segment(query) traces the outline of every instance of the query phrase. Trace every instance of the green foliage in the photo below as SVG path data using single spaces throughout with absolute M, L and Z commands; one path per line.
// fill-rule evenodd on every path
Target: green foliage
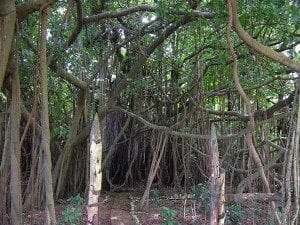
M 254 214 L 258 216 L 263 216 L 264 212 L 265 211 L 263 211 L 261 206 L 262 206 L 260 202 L 256 201 L 255 202 L 254 200 L 253 205 Z
M 274 211 L 268 211 L 268 216 L 267 218 L 269 219 L 266 224 L 267 225 L 276 225 L 277 223 L 275 220 L 275 218 Z M 277 212 L 280 219 L 282 219 L 283 215 L 282 212 L 279 211 Z
M 227 211 L 226 220 L 230 220 L 231 221 L 235 224 L 242 224 L 242 220 L 243 220 L 245 216 L 244 205 L 240 203 L 233 203 L 227 207 Z
M 69 128 L 65 126 L 57 126 L 53 128 L 53 136 L 57 138 L 64 138 L 64 139 L 68 138 L 69 132 Z
M 77 205 L 78 206 L 83 204 L 84 203 L 84 199 L 79 195 L 81 194 L 78 194 L 74 196 L 71 196 L 68 200 L 69 203 L 73 205 Z
M 176 218 L 177 212 L 176 210 L 166 207 L 161 207 L 160 209 L 160 213 L 163 218 L 163 220 L 162 225 L 173 225 L 177 224 Z
M 194 198 L 200 201 L 205 208 L 206 209 L 208 209 L 210 204 L 210 187 L 209 182 L 205 182 L 193 186 L 191 191 Z
M 150 198 L 154 200 L 153 201 L 157 204 L 159 203 L 160 199 L 160 195 L 161 195 L 160 191 L 156 188 L 155 188 L 151 190 L 150 193 Z
M 80 220 L 83 214 L 82 205 L 84 201 L 84 199 L 78 194 L 76 195 L 71 197 L 67 200 L 69 204 L 64 210 L 63 213 L 62 224 L 78 225 L 80 224 Z
M 80 219 L 83 213 L 82 209 L 80 207 L 68 206 L 63 212 L 63 222 L 66 224 L 75 225 L 79 225 L 80 223 Z

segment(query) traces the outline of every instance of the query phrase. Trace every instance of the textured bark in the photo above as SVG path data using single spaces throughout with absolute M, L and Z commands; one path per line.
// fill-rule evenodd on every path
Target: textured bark
M 5 77 L 6 71 L 7 66 L 12 44 L 16 19 L 16 12 L 15 5 L 13 0 L 3 0 L 5 1 L 1 1 L 0 14 L 0 67 L 0 90 L 2 89 L 4 77 Z
M 218 147 L 216 131 L 214 124 L 212 124 L 211 127 L 211 137 L 210 144 L 211 164 L 211 175 L 210 180 L 211 196 L 210 217 L 210 225 L 217 225 L 218 223 L 219 209 L 218 205 L 219 191 L 218 182 L 219 172 L 219 168 L 218 157 L 219 159 L 218 152 Z
M 42 6 L 46 4 L 50 4 L 56 1 L 57 0 L 32 0 L 30 1 L 26 1 L 26 2 L 21 4 L 17 6 L 17 14 L 18 22 L 20 23 L 29 15 L 41 9 Z
M 300 186 L 299 167 L 299 151 L 300 131 L 300 106 L 299 102 L 300 98 L 300 93 L 298 89 L 298 101 L 296 105 L 297 107 L 297 120 L 295 134 L 295 140 L 293 148 L 293 180 L 294 204 L 294 213 L 291 224 L 298 224 L 300 207 L 299 203 L 300 189 L 299 191 Z M 300 83 L 298 81 L 298 88 L 299 90 L 299 85 Z
M 41 16 L 40 20 L 41 24 L 40 43 L 39 55 L 40 61 L 39 70 L 40 68 L 41 90 L 41 98 L 42 110 L 41 114 L 42 136 L 43 162 L 43 172 L 46 202 L 46 225 L 56 225 L 56 221 L 54 204 L 53 193 L 52 179 L 51 168 L 52 168 L 50 147 L 50 135 L 49 120 L 48 97 L 48 91 L 47 68 L 46 51 L 47 31 L 48 9 L 46 8 L 41 11 Z
M 10 117 L 7 122 L 7 125 L 5 131 L 5 140 L 2 155 L 0 170 L 0 194 L 1 198 L 0 205 L 0 224 L 4 225 L 8 224 L 8 215 L 6 211 L 7 207 L 6 208 L 7 197 L 6 199 L 7 194 L 7 190 L 9 177 L 10 161 L 10 155 L 9 151 L 10 147 Z
M 18 59 L 17 55 L 19 51 L 16 49 L 14 54 L 15 60 L 15 69 L 11 75 L 12 79 L 11 85 L 12 85 L 11 92 L 12 90 L 11 114 L 11 118 L 10 123 L 11 121 L 10 140 L 10 165 L 11 169 L 10 180 L 10 185 L 11 207 L 11 216 L 12 224 L 17 225 L 23 225 L 22 210 L 22 204 L 21 181 L 21 176 L 20 159 L 21 155 L 20 140 L 20 120 L 21 116 L 20 99 L 20 84 L 18 70 Z
M 101 130 L 97 112 L 94 118 L 90 135 L 90 169 L 89 192 L 88 199 L 87 212 L 88 218 L 87 225 L 98 225 L 99 208 L 98 203 L 99 198 L 102 184 L 102 170 L 101 166 L 102 162 L 102 147 Z
M 218 225 L 224 225 L 226 216 L 225 209 L 225 171 L 221 171 L 218 181 L 219 194 L 218 201 Z
M 283 224 L 288 224 L 290 225 L 297 224 L 299 209 L 299 147 L 300 125 L 300 112 L 299 101 L 300 97 L 299 93 L 299 87 L 298 85 L 295 98 L 296 100 L 293 108 L 293 112 L 290 125 L 289 139 L 287 146 L 287 150 L 285 153 L 285 157 L 284 164 L 285 168 L 284 173 L 284 182 L 283 195 L 285 203 L 283 213 Z

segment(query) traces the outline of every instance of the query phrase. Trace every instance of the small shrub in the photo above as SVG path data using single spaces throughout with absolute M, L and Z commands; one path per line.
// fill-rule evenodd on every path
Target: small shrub
M 80 219 L 83 213 L 81 207 L 77 207 L 69 206 L 68 207 L 67 206 L 63 212 L 63 220 L 64 224 L 77 225 L 81 224 L 80 223 Z
M 192 194 L 195 199 L 200 201 L 206 209 L 208 209 L 210 205 L 210 186 L 208 182 L 204 182 L 193 186 L 191 192 L 192 190 Z
M 243 204 L 239 203 L 235 203 L 230 205 L 227 207 L 227 212 L 226 219 L 230 221 L 234 224 L 242 224 L 242 220 L 244 219 L 245 215 L 244 207 Z
M 160 209 L 160 213 L 163 218 L 163 220 L 162 225 L 173 225 L 177 224 L 176 219 L 177 211 L 173 209 L 166 207 L 161 207 Z
M 150 198 L 153 199 L 154 203 L 158 204 L 160 200 L 160 191 L 156 188 L 155 188 L 151 190 L 150 193 Z
M 275 218 L 274 211 L 268 211 L 268 217 L 269 221 L 267 221 L 266 225 L 276 225 L 277 223 L 275 222 Z M 282 212 L 279 211 L 277 212 L 280 219 L 282 220 L 283 216 Z
M 78 194 L 75 196 L 70 197 L 67 201 L 69 204 L 64 210 L 62 214 L 63 216 L 62 221 L 63 222 L 59 224 L 63 224 L 78 225 L 80 224 L 80 220 L 83 214 L 82 205 L 84 201 L 84 199 Z
M 254 214 L 257 216 L 264 216 L 265 213 L 263 209 L 262 210 L 262 206 L 260 202 L 256 201 L 253 202 L 253 206 Z
M 84 199 L 79 195 L 81 194 L 76 194 L 78 195 L 72 196 L 67 200 L 70 204 L 75 205 L 82 205 L 84 201 Z

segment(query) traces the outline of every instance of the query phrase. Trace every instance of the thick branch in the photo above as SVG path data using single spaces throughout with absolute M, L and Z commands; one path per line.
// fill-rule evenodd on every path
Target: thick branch
M 148 127 L 152 129 L 162 131 L 171 135 L 189 138 L 205 139 L 207 140 L 211 138 L 211 136 L 209 135 L 202 135 L 190 133 L 187 133 L 176 131 L 169 127 L 153 124 L 146 120 L 140 116 L 126 110 L 119 107 L 114 106 L 113 109 L 118 110 L 126 114 L 131 117 L 135 118 L 136 119 Z M 243 129 L 245 130 L 241 130 L 239 133 L 235 134 L 226 135 L 218 136 L 218 139 L 224 140 L 227 139 L 235 139 L 241 137 L 246 133 L 247 129 Z
M 53 62 L 53 63 L 50 64 L 50 68 L 57 73 L 60 77 L 79 88 L 83 90 L 87 88 L 87 83 L 83 81 L 77 77 L 73 75 L 60 66 L 58 63 Z
M 77 12 L 77 24 L 75 29 L 72 33 L 67 43 L 67 47 L 68 47 L 73 44 L 75 40 L 76 40 L 78 36 L 81 31 L 83 23 L 82 6 L 80 0 L 75 0 Z
M 141 71 L 143 67 L 147 60 L 154 51 L 159 46 L 173 33 L 181 26 L 191 21 L 191 18 L 187 17 L 183 17 L 180 22 L 169 27 L 154 41 L 151 43 L 139 57 L 131 69 L 126 76 L 127 77 L 123 79 L 119 82 L 111 95 L 111 96 L 106 107 L 99 113 L 100 120 L 106 114 L 110 107 L 114 105 L 121 92 L 127 87 L 128 83 L 128 79 L 131 79 L 137 76 Z
M 21 4 L 17 6 L 17 18 L 19 23 L 21 23 L 26 17 L 34 12 L 39 10 L 41 9 L 43 5 L 47 4 L 51 4 L 55 2 L 57 0 L 31 0 L 33 1 L 26 2 Z
M 285 81 L 290 81 L 299 79 L 298 77 L 288 76 L 283 76 L 277 75 L 265 81 L 253 86 L 249 86 L 244 88 L 245 91 L 256 90 L 264 86 L 271 85 L 274 81 L 278 80 Z M 232 89 L 228 87 L 227 86 L 227 89 L 225 85 L 221 85 L 221 86 L 211 91 L 210 91 L 206 94 L 205 95 L 206 98 L 225 95 L 229 93 L 234 93 L 238 91 L 236 89 Z M 292 71 L 287 71 L 285 72 L 289 73 Z
M 4 79 L 8 65 L 10 52 L 11 52 L 11 47 L 14 35 L 16 17 L 16 13 L 14 1 L 10 0 L 6 0 L 1 2 L 0 13 L 0 91 L 1 91 L 3 84 Z
M 262 54 L 276 62 L 277 62 L 288 67 L 292 70 L 298 72 L 300 72 L 300 63 L 293 60 L 284 55 L 283 53 L 277 52 L 268 47 L 264 45 L 263 45 L 251 37 L 243 28 L 238 18 L 237 13 L 236 1 L 234 0 L 230 0 L 229 8 L 230 7 L 231 7 L 233 18 L 233 26 L 235 30 L 238 35 L 245 43 L 256 51 Z
M 16 10 L 15 6 L 14 1 L 10 0 L 2 0 L 1 2 L 0 13 L 0 17 L 6 16 L 16 11 Z
M 276 112 L 283 109 L 284 108 L 289 106 L 294 100 L 294 96 L 295 92 L 293 91 L 287 98 L 279 101 L 266 110 L 256 110 L 253 114 L 255 122 L 256 121 L 263 121 L 272 118 L 275 112 Z M 209 114 L 221 116 L 232 116 L 237 118 L 242 121 L 246 122 L 250 120 L 250 118 L 248 115 L 244 115 L 238 112 L 234 111 L 222 111 L 208 110 L 204 110 Z
M 57 62 L 52 61 L 49 66 L 52 71 L 53 71 L 63 79 L 67 81 L 72 84 L 78 88 L 83 90 L 87 88 L 88 84 L 77 77 L 73 75 L 67 71 Z M 37 48 L 36 47 L 28 37 L 24 37 L 24 39 L 26 43 L 32 51 L 36 54 L 38 54 Z
M 128 15 L 133 13 L 146 11 L 149 12 L 156 12 L 158 11 L 158 7 L 151 6 L 143 4 L 137 6 L 131 7 L 117 11 L 118 12 L 113 11 L 103 12 L 102 13 L 83 18 L 83 23 L 85 24 L 95 22 L 103 19 L 116 18 Z M 197 10 L 192 10 L 191 16 L 194 17 L 212 19 L 214 16 L 214 14 L 210 12 L 204 12 Z M 188 13 L 180 11 L 172 10 L 169 12 L 174 14 L 181 15 L 187 15 Z

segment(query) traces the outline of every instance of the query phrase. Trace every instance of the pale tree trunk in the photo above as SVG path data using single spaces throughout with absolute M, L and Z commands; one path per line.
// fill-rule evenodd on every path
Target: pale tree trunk
M 294 191 L 294 203 L 295 207 L 294 211 L 294 215 L 292 219 L 292 223 L 290 224 L 298 224 L 299 218 L 299 213 L 300 207 L 299 203 L 300 193 L 300 184 L 299 165 L 299 151 L 300 131 L 300 101 L 299 103 L 300 98 L 300 94 L 298 93 L 299 96 L 298 97 L 296 105 L 297 105 L 297 122 L 295 134 L 295 143 L 293 148 L 294 152 L 293 159 L 293 171 Z M 299 81 L 298 84 L 299 86 Z
M 212 124 L 211 127 L 210 151 L 211 157 L 211 175 L 210 179 L 211 197 L 210 219 L 210 225 L 217 225 L 218 223 L 219 208 L 218 207 L 218 188 L 219 190 L 218 184 L 219 170 L 219 166 L 218 157 L 219 159 L 218 151 L 218 147 L 216 131 L 214 124 Z
M 219 192 L 218 203 L 218 225 L 224 225 L 225 223 L 226 214 L 225 209 L 225 170 L 224 172 L 222 168 L 220 174 L 218 181 Z
M 300 97 L 299 86 L 300 82 L 298 80 L 298 100 L 296 104 L 297 108 L 297 120 L 295 134 L 295 140 L 293 148 L 293 173 L 294 201 L 294 214 L 291 221 L 291 224 L 298 224 L 299 218 L 299 207 L 300 187 L 299 167 L 299 151 L 300 131 L 300 102 L 299 104 Z
M 43 166 L 44 166 L 43 170 L 44 184 L 46 201 L 46 205 L 45 209 L 46 213 L 46 225 L 56 225 L 56 219 L 55 212 L 53 195 L 52 176 L 51 172 L 52 166 L 51 160 L 50 143 L 49 115 L 48 104 L 48 90 L 47 71 L 46 48 L 47 34 L 47 30 L 48 8 L 46 8 L 41 11 L 41 16 L 40 21 L 41 25 L 39 57 L 40 63 L 39 67 L 41 83 L 41 105 L 42 103 L 41 112 L 42 138 L 43 160 L 44 161 Z
M 212 124 L 211 127 L 210 151 L 211 157 L 211 175 L 210 180 L 211 194 L 211 198 L 210 221 L 210 225 L 224 225 L 225 221 L 225 215 L 226 217 L 225 210 L 225 170 L 220 172 L 219 163 L 219 157 L 216 128 L 214 124 Z
M 11 49 L 11 47 L 14 35 L 14 31 L 16 19 L 16 13 L 15 4 L 13 0 L 3 0 L 1 1 L 0 14 L 0 90 L 2 89 L 4 77 L 5 77 L 8 61 Z
M 21 155 L 20 140 L 20 120 L 21 116 L 20 99 L 20 84 L 18 70 L 18 50 L 19 49 L 15 48 L 15 55 L 14 53 L 15 61 L 15 68 L 12 74 L 11 73 L 12 79 L 11 83 L 12 87 L 11 92 L 12 92 L 11 113 L 11 118 L 10 123 L 11 121 L 10 140 L 10 166 L 11 170 L 10 179 L 10 185 L 11 207 L 11 216 L 12 224 L 17 225 L 22 225 L 22 203 L 21 182 L 21 178 L 20 159 Z
M 98 225 L 98 217 L 99 211 L 98 202 L 100 194 L 102 181 L 102 170 L 101 166 L 102 160 L 102 147 L 101 130 L 97 112 L 94 118 L 90 135 L 90 171 L 89 192 L 88 199 L 87 212 L 88 218 L 87 225 Z
M 299 103 L 300 97 L 299 86 L 298 86 L 295 93 L 295 97 L 293 113 L 291 120 L 290 127 L 289 135 L 290 137 L 287 146 L 288 151 L 286 152 L 285 161 L 286 168 L 284 174 L 284 193 L 285 203 L 283 213 L 283 225 L 289 225 L 298 224 L 299 210 L 299 150 L 300 128 L 300 101 Z

